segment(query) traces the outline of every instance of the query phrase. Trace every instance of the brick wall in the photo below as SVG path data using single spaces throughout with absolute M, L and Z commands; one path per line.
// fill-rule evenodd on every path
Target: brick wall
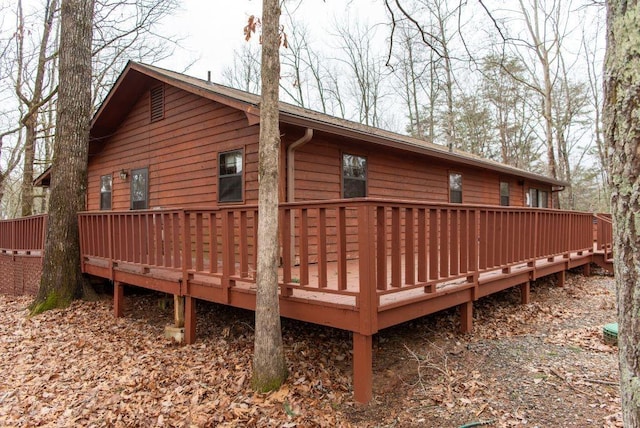
M 42 256 L 39 254 L 14 254 L 7 252 L 2 252 L 0 255 L 0 293 L 8 295 L 35 295 L 38 291 L 42 269 Z

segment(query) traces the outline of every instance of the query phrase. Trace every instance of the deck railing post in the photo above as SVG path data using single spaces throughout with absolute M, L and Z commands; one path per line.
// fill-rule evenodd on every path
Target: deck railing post
M 373 232 L 375 223 L 373 205 L 364 204 L 358 207 L 358 241 L 359 263 L 359 287 L 358 296 L 359 324 L 353 334 L 353 379 L 354 397 L 356 401 L 366 403 L 372 399 L 372 335 L 377 332 L 377 319 L 378 301 L 376 279 L 375 240 Z

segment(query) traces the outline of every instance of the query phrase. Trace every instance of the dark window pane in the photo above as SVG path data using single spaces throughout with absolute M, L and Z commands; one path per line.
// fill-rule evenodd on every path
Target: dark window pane
M 346 179 L 345 177 L 344 184 L 344 198 L 348 198 L 365 197 L 366 195 L 366 180 Z
M 500 182 L 500 204 L 503 206 L 509 206 L 509 183 L 507 182 Z
M 111 209 L 111 194 L 110 192 L 108 193 L 101 193 L 100 205 L 100 209 L 103 210 L 107 210 Z
M 221 177 L 219 181 L 219 201 L 224 202 L 242 201 L 242 175 L 234 176 Z
M 457 173 L 452 173 L 449 175 L 450 203 L 462 203 L 462 175 Z
M 131 209 L 148 209 L 148 169 L 146 168 L 139 169 L 132 170 L 131 175 Z
M 367 160 L 365 157 L 348 154 L 343 154 L 342 162 L 343 174 L 343 197 L 346 198 L 367 197 Z
M 219 169 L 218 192 L 218 198 L 219 202 L 241 202 L 243 199 L 242 185 L 243 187 L 243 154 L 241 150 L 237 150 L 231 152 L 221 153 L 219 156 Z
M 112 175 L 101 176 L 100 191 L 100 210 L 107 210 L 111 209 L 112 182 Z

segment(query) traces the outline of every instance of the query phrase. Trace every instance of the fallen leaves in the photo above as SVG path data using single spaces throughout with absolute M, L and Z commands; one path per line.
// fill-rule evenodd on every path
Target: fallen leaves
M 198 343 L 180 347 L 163 338 L 163 327 L 172 321 L 172 308 L 158 304 L 159 295 L 127 296 L 126 318 L 113 319 L 111 301 L 76 302 L 69 309 L 48 312 L 33 318 L 27 317 L 28 298 L 0 297 L 0 426 L 175 426 L 179 427 L 232 426 L 282 427 L 387 426 L 454 426 L 473 421 L 494 421 L 492 426 L 621 426 L 615 350 L 601 341 L 601 326 L 615 318 L 612 278 L 568 276 L 564 289 L 546 283 L 533 286 L 531 304 L 520 305 L 517 289 L 474 302 L 474 332 L 465 336 L 457 333 L 458 314 L 454 311 L 444 312 L 382 331 L 374 339 L 374 401 L 366 407 L 353 402 L 351 379 L 352 355 L 350 333 L 283 319 L 283 337 L 290 375 L 281 390 L 259 395 L 250 389 L 253 336 L 251 313 L 203 303 L 198 312 Z

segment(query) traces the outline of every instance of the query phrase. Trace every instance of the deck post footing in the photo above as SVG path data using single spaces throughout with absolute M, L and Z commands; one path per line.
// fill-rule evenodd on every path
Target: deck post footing
M 173 339 L 176 343 L 183 343 L 185 340 L 185 327 L 177 327 L 172 325 L 165 327 L 164 334 L 165 338 L 169 339 Z

